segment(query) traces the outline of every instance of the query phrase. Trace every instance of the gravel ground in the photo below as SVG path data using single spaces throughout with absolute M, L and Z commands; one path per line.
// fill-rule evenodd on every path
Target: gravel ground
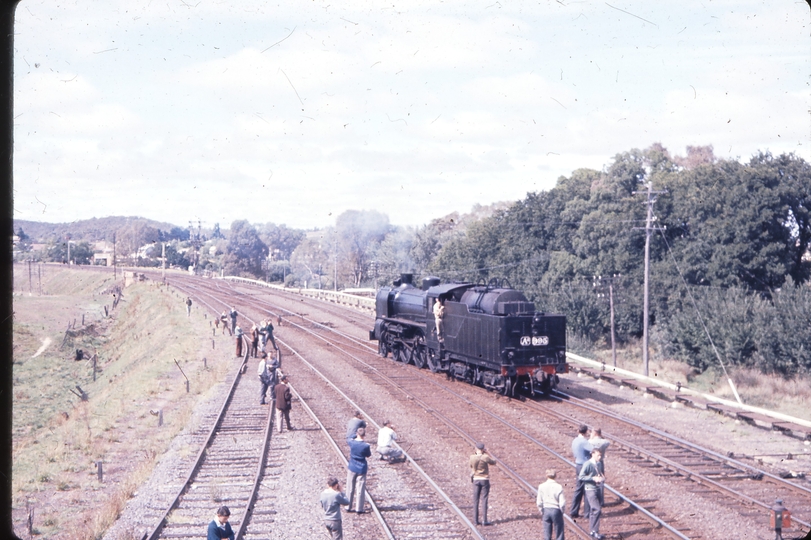
M 695 440 L 722 453 L 732 451 L 738 456 L 752 456 L 780 470 L 807 472 L 811 461 L 811 447 L 808 443 L 737 421 L 711 412 L 673 405 L 633 390 L 614 386 L 605 382 L 571 374 L 562 378 L 561 389 L 603 405 L 615 411 L 685 438 Z M 273 435 L 269 457 L 276 469 L 262 487 L 257 510 L 267 510 L 267 516 L 275 525 L 269 538 L 328 538 L 321 523 L 318 497 L 328 476 L 334 475 L 344 484 L 345 467 L 327 444 L 324 436 L 298 403 L 294 403 L 291 419 L 297 430 Z M 359 404 L 380 419 L 390 418 L 413 446 L 409 451 L 466 511 L 470 511 L 466 463 L 471 449 L 423 411 L 404 405 L 402 396 L 382 387 L 368 374 L 342 365 L 335 366 L 333 374 L 337 383 L 357 396 Z M 687 494 L 678 501 L 670 498 L 658 504 L 659 509 L 672 516 L 691 516 L 691 520 L 709 524 L 705 531 L 694 531 L 696 538 L 772 538 L 762 534 L 762 522 L 768 518 L 756 512 L 748 518 L 732 519 L 728 508 L 714 502 L 712 494 L 693 493 L 683 480 L 622 467 L 617 460 L 612 462 L 614 478 L 634 477 L 634 492 Z M 175 441 L 149 480 L 129 503 L 121 518 L 104 538 L 112 540 L 140 538 L 143 528 L 137 519 L 145 506 L 166 505 L 176 491 L 196 452 L 189 452 L 189 445 L 196 426 L 201 425 L 221 407 L 222 387 L 199 406 L 190 425 Z M 532 501 L 513 503 L 522 500 L 508 478 L 495 467 L 489 518 L 497 524 L 483 531 L 487 538 L 528 538 L 540 535 L 540 520 Z M 382 534 L 372 515 L 359 516 L 344 513 L 345 538 L 379 538 Z M 358 335 L 356 320 L 365 322 L 368 317 L 360 314 L 334 323 L 347 331 Z M 293 385 L 304 367 L 286 358 L 285 369 L 293 375 Z M 570 437 L 560 435 L 552 441 L 567 456 Z M 604 532 L 609 532 L 613 507 L 609 504 L 604 513 Z M 276 335 L 282 339 L 290 337 L 290 330 L 277 326 Z M 317 312 L 314 307 L 287 301 L 302 311 Z M 494 400 L 494 407 L 508 409 L 512 406 L 505 400 Z M 382 469 L 377 473 L 385 485 L 389 473 Z M 621 479 L 610 483 L 621 491 L 626 490 Z M 156 493 L 165 494 L 166 502 L 156 501 Z M 370 473 L 370 489 L 375 489 L 373 477 Z M 256 368 L 253 359 L 248 370 Z M 480 392 L 470 387 L 466 392 Z M 702 426 L 698 437 L 696 425 Z

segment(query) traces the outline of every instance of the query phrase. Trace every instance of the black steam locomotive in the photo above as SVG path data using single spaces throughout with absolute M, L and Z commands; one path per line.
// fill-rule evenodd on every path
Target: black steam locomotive
M 389 287 L 382 287 L 376 294 L 376 319 L 374 329 L 370 331 L 370 340 L 377 340 L 380 355 L 386 357 L 390 352 L 396 361 L 413 364 L 420 368 L 427 367 L 434 372 L 445 372 L 450 376 L 508 395 L 522 389 L 533 393 L 547 391 L 557 384 L 559 373 L 567 373 L 565 316 L 537 312 L 533 303 L 503 280 L 492 279 L 488 284 L 474 284 L 469 282 L 440 284 L 440 278 L 428 277 L 423 279 L 421 288 L 414 287 L 412 274 L 403 274 Z M 444 312 L 439 335 L 433 310 L 435 302 L 443 302 Z

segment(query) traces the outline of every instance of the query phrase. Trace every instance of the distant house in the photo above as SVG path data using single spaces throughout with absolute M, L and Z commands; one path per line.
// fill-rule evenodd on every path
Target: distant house
M 92 264 L 97 265 L 112 266 L 114 253 L 112 244 L 105 241 L 100 241 L 93 244 L 94 253 L 92 259 Z

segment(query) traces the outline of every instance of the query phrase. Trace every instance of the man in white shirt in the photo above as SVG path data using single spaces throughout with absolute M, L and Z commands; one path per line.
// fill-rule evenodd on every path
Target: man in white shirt
M 547 480 L 538 486 L 536 504 L 543 516 L 543 524 L 544 540 L 552 540 L 553 525 L 556 533 L 555 540 L 564 540 L 564 527 L 563 512 L 565 509 L 565 499 L 562 486 L 556 482 L 556 471 L 551 469 L 546 471 Z
M 390 421 L 386 420 L 383 424 L 383 426 L 379 431 L 378 436 L 377 451 L 383 460 L 392 461 L 396 461 L 404 457 L 403 452 L 399 449 L 394 447 L 393 445 L 397 438 L 394 428 Z

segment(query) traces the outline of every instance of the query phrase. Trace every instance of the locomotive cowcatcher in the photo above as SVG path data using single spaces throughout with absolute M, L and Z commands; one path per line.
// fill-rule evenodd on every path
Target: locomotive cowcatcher
M 374 329 L 370 331 L 370 340 L 377 340 L 379 353 L 383 358 L 391 354 L 395 361 L 413 364 L 420 368 L 427 367 L 434 372 L 444 372 L 451 376 L 510 396 L 520 389 L 532 393 L 548 391 L 558 383 L 558 373 L 567 373 L 566 352 L 566 319 L 564 315 L 546 314 L 535 310 L 535 305 L 527 300 L 523 293 L 514 289 L 504 280 L 492 279 L 486 285 L 467 282 L 441 284 L 439 277 L 425 277 L 420 288 L 414 287 L 412 274 L 403 274 L 392 285 L 380 288 L 376 296 L 376 319 Z M 439 300 L 444 302 L 445 312 L 439 336 L 432 307 Z

